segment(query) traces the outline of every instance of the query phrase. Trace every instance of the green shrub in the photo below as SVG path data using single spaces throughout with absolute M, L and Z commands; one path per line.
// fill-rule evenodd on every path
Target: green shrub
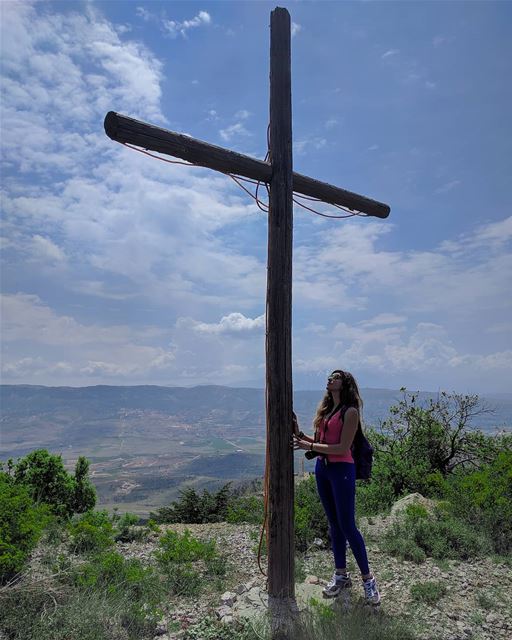
M 42 505 L 34 505 L 28 488 L 14 483 L 6 473 L 0 471 L 0 583 L 6 582 L 23 569 L 30 553 L 36 545 L 45 526 L 51 519 L 47 508 Z
M 89 462 L 85 457 L 80 457 L 76 463 L 74 476 L 70 475 L 65 468 L 61 456 L 50 454 L 46 449 L 40 449 L 32 452 L 20 460 L 12 467 L 14 482 L 28 487 L 32 498 L 34 502 L 47 504 L 55 515 L 67 518 L 74 513 L 82 513 L 93 508 L 96 502 L 96 491 L 88 478 Z
M 446 586 L 443 582 L 437 581 L 428 581 L 421 583 L 417 583 L 411 586 L 410 591 L 412 598 L 417 601 L 432 605 L 436 603 L 446 594 L 447 590 Z
M 365 515 L 377 512 L 378 508 L 388 506 L 399 497 L 416 491 L 425 496 L 436 498 L 445 496 L 447 479 L 459 472 L 466 473 L 471 470 L 493 462 L 504 448 L 511 450 L 512 438 L 510 434 L 497 437 L 487 435 L 474 429 L 472 425 L 477 417 L 487 410 L 476 395 L 447 394 L 443 392 L 420 407 L 417 394 L 412 394 L 403 389 L 403 397 L 398 404 L 389 408 L 390 416 L 381 426 L 380 431 L 368 430 L 368 436 L 375 450 L 375 460 L 371 483 L 361 486 L 360 507 Z
M 263 496 L 256 496 L 241 496 L 237 498 L 233 498 L 228 505 L 226 516 L 226 521 L 230 523 L 243 523 L 260 524 L 263 522 L 264 514 L 264 503 Z
M 205 566 L 207 575 L 215 577 L 224 577 L 227 572 L 227 567 L 226 558 L 219 556 L 215 556 L 205 559 Z
M 151 567 L 144 567 L 139 559 L 125 559 L 120 553 L 109 551 L 95 556 L 90 560 L 73 569 L 69 578 L 74 586 L 82 590 L 93 588 L 101 591 L 109 596 L 127 598 L 131 601 L 146 604 L 146 608 L 156 606 L 163 595 L 163 590 L 157 572 Z
M 314 476 L 310 476 L 298 484 L 295 489 L 295 545 L 298 550 L 303 551 L 307 549 L 312 543 L 315 538 L 320 538 L 327 542 L 329 528 L 326 516 L 318 495 Z
M 205 489 L 202 494 L 198 494 L 195 489 L 190 487 L 180 492 L 180 496 L 178 500 L 173 502 L 170 507 L 164 507 L 160 509 L 155 513 L 151 513 L 149 516 L 159 523 L 204 523 L 225 521 L 227 516 L 229 503 L 232 496 L 230 488 L 231 483 L 227 483 L 216 492 L 212 493 Z
M 475 528 L 481 529 L 486 532 L 493 545 L 493 549 L 496 553 L 505 555 L 512 551 L 512 450 L 505 450 L 500 453 L 492 463 L 483 466 L 480 470 L 470 473 L 457 475 L 450 484 L 448 496 L 452 504 L 453 513 Z
M 160 565 L 164 567 L 171 564 L 195 561 L 200 559 L 207 560 L 212 559 L 216 554 L 216 548 L 215 541 L 202 542 L 191 536 L 190 531 L 186 529 L 182 536 L 172 530 L 168 530 L 165 535 L 160 538 L 158 548 L 155 552 L 155 556 Z
M 56 585 L 49 583 L 37 583 L 19 588 L 8 590 L 0 595 L 0 627 L 7 638 L 19 640 L 97 640 L 152 640 L 155 634 L 156 624 L 160 614 L 156 605 L 146 606 L 142 600 L 134 600 L 132 591 L 123 592 L 122 588 L 113 591 L 100 587 L 74 586 L 70 584 Z M 143 599 L 154 603 L 156 598 L 151 601 L 146 592 Z
M 140 523 L 140 518 L 136 514 L 126 513 L 119 515 L 116 510 L 111 519 L 114 529 L 114 538 L 116 542 L 126 542 L 143 541 L 147 539 L 151 530 L 149 527 L 136 526 Z
M 372 468 L 372 479 L 368 482 L 356 482 L 356 512 L 358 517 L 363 516 L 369 516 L 388 511 L 396 499 L 393 478 L 393 469 L 390 467 L 387 459 L 376 451 Z M 372 442 L 372 434 L 371 430 L 367 430 L 367 437 Z
M 429 515 L 421 505 L 409 505 L 402 516 L 384 533 L 382 545 L 383 550 L 393 555 L 420 563 L 428 556 L 438 559 L 459 559 L 464 560 L 483 555 L 489 551 L 489 543 L 486 537 L 469 526 L 461 520 L 451 515 L 443 508 L 437 509 L 433 515 Z
M 166 585 L 171 593 L 178 596 L 190 597 L 199 595 L 202 585 L 202 580 L 200 574 L 194 569 L 190 563 L 168 563 L 162 567 L 166 577 Z
M 186 631 L 184 636 L 184 640 L 260 640 L 263 638 L 254 631 L 249 621 L 240 621 L 236 626 L 226 625 L 211 617 L 207 617 L 196 624 L 190 626 Z
M 71 539 L 70 543 L 70 547 L 74 553 L 95 553 L 100 552 L 110 547 L 114 544 L 114 529 L 107 510 L 101 511 L 89 511 L 76 518 L 70 523 L 68 527 Z

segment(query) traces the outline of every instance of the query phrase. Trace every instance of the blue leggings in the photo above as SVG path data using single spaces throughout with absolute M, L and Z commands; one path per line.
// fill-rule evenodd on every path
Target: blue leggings
M 366 548 L 363 538 L 355 523 L 355 463 L 346 462 L 326 463 L 323 458 L 317 458 L 315 473 L 318 492 L 329 522 L 331 539 L 336 568 L 346 568 L 346 544 L 348 540 L 352 551 L 362 575 L 369 574 L 369 569 Z

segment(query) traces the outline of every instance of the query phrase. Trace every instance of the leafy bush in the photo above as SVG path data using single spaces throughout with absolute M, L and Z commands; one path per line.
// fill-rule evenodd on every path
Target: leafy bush
M 184 596 L 195 596 L 201 591 L 202 581 L 200 574 L 191 566 L 193 561 L 204 560 L 206 567 L 215 571 L 217 577 L 222 574 L 222 560 L 217 556 L 215 541 L 203 542 L 192 537 L 188 529 L 181 535 L 169 529 L 159 542 L 159 547 L 154 553 L 157 561 L 166 578 L 166 584 L 172 594 Z
M 200 574 L 194 570 L 190 563 L 176 564 L 178 563 L 172 563 L 165 566 L 164 570 L 166 574 L 166 585 L 171 593 L 178 596 L 189 597 L 195 596 L 199 594 L 201 590 L 202 582 Z
M 133 602 L 146 603 L 146 608 L 157 605 L 163 595 L 163 590 L 158 575 L 152 567 L 144 567 L 138 559 L 125 559 L 120 553 L 109 551 L 96 556 L 87 562 L 80 565 L 73 570 L 70 579 L 74 586 L 82 590 L 91 589 L 100 590 L 110 596 L 126 597 Z
M 368 482 L 356 483 L 356 512 L 358 516 L 368 516 L 388 511 L 396 499 L 395 491 L 393 483 L 393 476 L 394 472 L 388 461 L 383 455 L 376 451 L 372 468 L 372 479 Z M 374 438 L 374 432 L 370 429 L 366 429 L 366 435 L 373 446 Z
M 67 518 L 74 513 L 82 513 L 93 508 L 96 502 L 96 491 L 88 478 L 89 460 L 80 456 L 76 464 L 74 477 L 65 470 L 61 455 L 50 454 L 45 448 L 34 451 L 17 461 L 16 465 L 9 465 L 9 471 L 13 476 L 15 484 L 27 486 L 34 503 L 45 503 L 55 515 Z
M 450 484 L 447 493 L 455 515 L 465 520 L 471 526 L 485 531 L 492 543 L 495 552 L 504 555 L 512 551 L 512 450 L 506 450 L 501 452 L 493 462 L 472 473 L 456 476 Z
M 383 550 L 393 555 L 419 563 L 425 560 L 426 555 L 437 559 L 466 559 L 482 555 L 489 551 L 489 542 L 485 536 L 470 527 L 466 523 L 450 514 L 443 508 L 438 508 L 431 517 L 423 507 L 417 505 L 409 505 L 402 516 L 386 532 L 383 537 Z
M 381 426 L 380 431 L 368 430 L 368 436 L 375 450 L 375 459 L 371 482 L 358 488 L 359 507 L 361 512 L 370 515 L 388 507 L 398 498 L 409 493 L 418 492 L 426 496 L 437 498 L 444 496 L 447 488 L 446 480 L 456 473 L 466 473 L 471 470 L 493 462 L 504 448 L 511 450 L 512 436 L 506 434 L 498 437 L 486 435 L 474 429 L 471 422 L 487 410 L 476 395 L 465 395 L 441 393 L 436 400 L 431 400 L 423 406 L 418 406 L 417 395 L 402 389 L 404 396 L 398 404 L 390 408 L 390 416 Z
M 159 523 L 204 523 L 225 521 L 228 513 L 228 506 L 231 496 L 230 483 L 227 483 L 216 492 L 212 494 L 205 489 L 202 494 L 198 494 L 195 489 L 190 487 L 180 492 L 180 498 L 168 507 L 161 508 L 155 513 L 151 513 L 150 517 Z
M 227 569 L 226 558 L 219 556 L 214 556 L 205 559 L 205 563 L 206 571 L 209 576 L 218 577 L 222 577 L 226 575 Z
M 295 544 L 297 549 L 303 551 L 307 549 L 312 543 L 314 539 L 318 537 L 326 541 L 328 537 L 329 528 L 327 519 L 322 505 L 319 498 L 316 486 L 316 481 L 314 476 L 310 476 L 298 484 L 295 489 Z
M 124 542 L 143 541 L 147 539 L 152 529 L 150 526 L 143 527 L 138 525 L 140 521 L 139 516 L 131 513 L 126 513 L 119 515 L 116 509 L 111 519 L 114 529 L 114 537 L 115 541 Z
M 45 526 L 51 519 L 47 508 L 42 505 L 34 505 L 28 488 L 14 483 L 9 475 L 0 470 L 0 583 L 6 582 L 22 569 L 30 553 L 36 545 Z
M 229 502 L 227 510 L 226 519 L 227 523 L 245 523 L 260 524 L 263 522 L 264 514 L 264 503 L 263 496 L 258 496 L 253 495 L 249 496 L 241 496 L 233 499 Z
M 262 638 L 254 631 L 249 621 L 245 622 L 241 621 L 237 624 L 236 628 L 230 625 L 223 624 L 214 618 L 210 617 L 206 617 L 198 623 L 191 626 L 187 629 L 184 636 L 184 640 L 258 640 Z
M 160 603 L 164 601 L 166 595 L 164 583 L 153 569 L 143 567 L 138 560 L 126 560 L 118 554 L 111 552 L 95 556 L 78 567 L 68 566 L 67 571 L 61 575 L 61 584 L 45 583 L 27 584 L 0 594 L 0 625 L 7 637 L 19 640 L 68 640 L 72 638 L 84 640 L 151 640 L 155 634 L 156 623 L 160 617 Z
M 74 553 L 95 553 L 103 551 L 114 544 L 114 529 L 107 510 L 101 511 L 89 511 L 76 518 L 70 523 L 68 528 L 71 537 L 70 546 Z
M 192 537 L 188 529 L 181 535 L 171 530 L 159 539 L 159 548 L 155 552 L 155 556 L 160 565 L 164 567 L 177 563 L 181 563 L 195 561 L 200 559 L 207 560 L 212 559 L 216 554 L 216 548 L 215 541 L 203 542 Z
M 424 602 L 430 605 L 432 605 L 439 601 L 447 592 L 447 587 L 443 582 L 437 581 L 429 581 L 421 583 L 417 583 L 411 586 L 410 592 L 413 599 L 420 602 Z

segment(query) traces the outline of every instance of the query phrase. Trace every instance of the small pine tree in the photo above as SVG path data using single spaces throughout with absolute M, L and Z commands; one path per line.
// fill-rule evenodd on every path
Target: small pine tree
M 96 492 L 88 477 L 89 461 L 85 457 L 80 457 L 76 464 L 74 477 L 64 467 L 62 456 L 49 453 L 46 449 L 40 449 L 32 452 L 17 462 L 12 468 L 14 483 L 27 487 L 34 502 L 38 504 L 46 504 L 55 515 L 67 518 L 74 513 L 82 513 L 94 507 L 96 502 Z

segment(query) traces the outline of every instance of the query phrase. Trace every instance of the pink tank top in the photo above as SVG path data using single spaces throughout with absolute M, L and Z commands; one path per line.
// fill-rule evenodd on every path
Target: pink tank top
M 320 425 L 320 434 L 319 442 L 326 444 L 339 444 L 343 427 L 343 422 L 341 418 L 341 408 L 328 421 L 324 418 Z M 339 455 L 329 454 L 326 456 L 329 462 L 354 462 L 350 449 L 343 455 Z

